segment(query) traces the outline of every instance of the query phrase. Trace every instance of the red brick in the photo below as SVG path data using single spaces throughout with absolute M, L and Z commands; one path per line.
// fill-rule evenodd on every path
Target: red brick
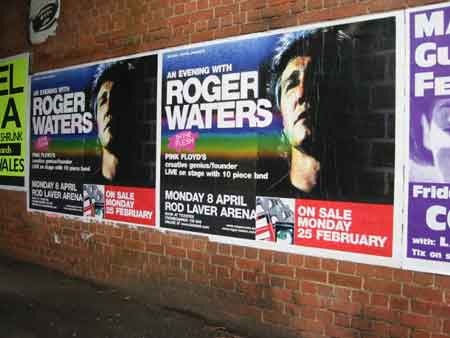
M 413 299 L 411 302 L 411 311 L 415 313 L 426 315 L 427 315 L 431 314 L 432 304 L 432 303 L 422 301 Z
M 285 303 L 281 301 L 271 298 L 270 310 L 273 311 L 280 313 L 284 315 L 286 314 L 285 305 Z
M 296 14 L 300 14 L 304 12 L 305 12 L 306 8 L 306 0 L 299 0 L 292 4 L 290 8 L 291 8 L 291 13 Z
M 292 290 L 298 290 L 300 287 L 300 282 L 296 280 L 287 279 L 285 280 L 286 284 L 286 288 Z
M 186 249 L 192 249 L 193 247 L 193 239 L 189 238 L 183 238 L 182 241 L 182 247 L 184 247 Z
M 359 335 L 358 331 L 350 328 L 345 328 L 337 326 L 331 325 L 327 325 L 324 333 L 332 337 L 349 338 L 357 338 L 360 336 Z
M 197 2 L 195 1 L 193 2 L 189 2 L 185 4 L 185 8 L 186 12 L 192 12 L 196 10 L 197 10 Z
M 290 0 L 268 0 L 268 7 L 272 7 L 280 5 L 284 5 L 289 4 L 290 6 L 290 3 L 294 1 Z
M 229 268 L 220 266 L 218 267 L 217 268 L 217 278 L 220 279 L 230 279 L 231 277 L 231 272 Z
M 247 247 L 243 250 L 245 251 L 245 257 L 251 259 L 256 259 L 258 256 L 258 250 L 254 248 L 251 248 Z
M 403 295 L 407 297 L 415 298 L 432 302 L 442 302 L 443 298 L 443 294 L 442 290 L 438 289 L 434 289 L 426 287 L 418 287 L 405 284 L 403 288 Z
M 442 289 L 450 289 L 450 276 L 435 275 L 435 282 L 436 286 Z
M 174 13 L 177 15 L 183 14 L 185 10 L 184 5 L 185 4 L 176 4 L 174 7 Z
M 212 280 L 211 282 L 211 286 L 215 288 L 225 289 L 229 290 L 233 290 L 235 286 L 235 282 L 231 279 L 219 279 L 217 280 Z
M 183 260 L 182 261 L 182 269 L 186 271 L 191 271 L 193 266 L 193 262 L 189 260 L 185 259 Z
M 360 315 L 362 311 L 362 305 L 358 303 L 351 303 L 335 300 L 331 302 L 330 301 L 329 309 L 332 311 L 336 312 L 340 312 L 352 315 Z
M 169 256 L 179 257 L 183 258 L 186 257 L 186 249 L 177 247 L 173 247 L 169 246 L 170 247 L 166 247 L 166 254 Z
M 260 22 L 256 23 L 252 23 L 243 25 L 241 30 L 243 34 L 248 34 L 262 31 L 266 29 L 265 23 L 261 23 Z
M 319 321 L 317 321 L 309 319 L 304 319 L 300 318 L 302 319 L 294 319 L 292 322 L 293 327 L 299 330 L 310 332 L 314 334 L 315 333 L 321 334 L 324 333 L 325 329 L 325 324 Z
M 288 263 L 286 264 L 296 267 L 302 267 L 304 262 L 304 256 L 297 255 L 293 254 L 287 254 L 288 259 Z
M 407 313 L 400 313 L 400 323 L 413 328 L 421 329 L 433 332 L 439 331 L 440 325 L 440 321 L 432 317 L 417 314 Z
M 284 288 L 285 286 L 285 280 L 284 278 L 276 277 L 270 277 L 270 285 L 273 287 L 277 287 Z
M 242 258 L 236 258 L 236 265 L 239 269 L 252 271 L 259 272 L 263 271 L 264 265 L 262 262 L 255 260 L 248 259 Z
M 407 283 L 412 282 L 413 278 L 413 273 L 412 271 L 402 270 L 394 270 L 393 277 L 395 281 L 397 281 Z
M 147 243 L 146 246 L 146 251 L 149 252 L 157 253 L 162 254 L 164 251 L 164 246 L 160 244 L 155 244 Z
M 323 1 L 321 0 L 310 0 L 307 2 L 308 6 L 308 10 L 321 9 L 323 6 Z
M 198 32 L 204 31 L 208 29 L 208 23 L 205 19 L 205 21 L 196 22 L 195 25 L 195 31 Z
M 362 319 L 357 317 L 353 317 L 351 323 L 351 327 L 356 329 L 363 330 L 368 330 L 372 328 L 372 321 L 366 319 Z
M 302 287 L 302 291 L 305 293 L 316 294 L 320 296 L 329 297 L 333 296 L 334 292 L 333 288 L 331 286 L 312 282 L 308 281 L 303 281 L 301 285 Z
M 257 22 L 261 20 L 262 18 L 262 12 L 260 9 L 257 9 L 253 10 L 249 10 L 247 13 L 247 18 L 248 22 Z
M 271 297 L 276 300 L 279 300 L 285 302 L 291 302 L 293 299 L 293 294 L 291 290 L 279 288 L 272 288 L 270 291 Z
M 338 272 L 345 274 L 354 274 L 356 270 L 356 264 L 351 262 L 344 261 L 340 261 L 338 264 Z
M 368 265 L 364 264 L 358 264 L 356 274 L 360 275 L 361 276 L 379 279 L 386 280 L 393 280 L 394 273 L 394 269 L 385 267 Z
M 286 17 L 272 18 L 269 24 L 269 29 L 277 29 L 282 28 L 288 26 L 293 26 L 297 24 L 297 17 L 294 15 L 293 15 Z
M 206 251 L 208 242 L 204 239 L 194 239 L 193 242 L 193 249 L 201 251 Z
M 372 332 L 375 336 L 376 337 L 389 337 L 389 326 L 387 323 L 379 321 L 375 321 L 377 322 L 373 322 L 372 328 L 370 332 Z
M 286 253 L 278 252 L 274 252 L 273 255 L 273 262 L 277 264 L 287 264 L 288 262 L 287 256 Z
M 214 8 L 214 17 L 221 17 L 229 14 L 230 13 L 237 13 L 238 11 L 238 6 L 237 4 L 235 5 L 231 5 L 218 7 Z
M 383 320 L 393 322 L 399 319 L 399 311 L 389 310 L 385 308 L 378 307 L 372 306 L 366 306 L 365 308 L 366 318 L 370 319 Z
M 341 287 L 337 287 L 336 285 L 335 290 L 335 295 L 336 299 L 337 299 L 345 301 L 350 301 L 351 292 L 352 291 L 347 288 Z
M 233 23 L 233 17 L 230 13 L 229 15 L 224 16 L 220 18 L 220 25 L 223 30 L 225 30 L 225 28 L 230 29 L 234 29 L 237 31 L 239 31 L 239 27 L 230 27 Z
M 233 245 L 231 251 L 231 255 L 234 257 L 244 257 L 244 247 L 235 245 Z
M 407 311 L 409 307 L 409 303 L 408 299 L 400 297 L 391 296 L 390 299 L 390 308 L 403 311 Z
M 319 309 L 317 310 L 316 311 L 316 316 L 319 321 L 326 324 L 329 323 L 333 322 L 334 312 L 332 312 L 327 309 Z
M 218 243 L 214 242 L 207 242 L 207 246 L 206 249 L 209 254 L 217 254 L 218 247 Z M 195 249 L 195 244 L 194 247 Z
M 140 251 L 145 251 L 145 244 L 143 241 L 131 240 L 125 240 L 125 244 L 124 242 L 125 247 L 126 247 L 133 250 Z
M 198 8 L 199 10 L 203 9 L 208 8 L 209 4 L 209 0 L 198 0 L 197 3 Z
M 313 281 L 325 283 L 327 282 L 327 273 L 323 271 L 318 270 L 302 269 L 296 269 L 296 278 L 299 279 Z
M 307 281 L 305 281 L 301 283 L 301 290 L 303 293 L 312 294 L 316 294 L 317 292 L 317 288 L 316 283 L 314 283 Z
M 163 242 L 168 245 L 179 247 L 182 247 L 183 245 L 183 238 L 179 236 L 171 234 L 163 238 Z
M 273 262 L 273 251 L 265 250 L 261 249 L 260 251 L 259 249 L 259 256 L 260 260 L 264 261 L 265 262 L 269 263 Z
M 213 40 L 214 36 L 214 33 L 209 31 L 204 31 L 202 32 L 192 33 L 191 36 L 191 40 L 193 43 L 206 41 L 211 40 Z
M 369 297 L 370 297 L 369 293 L 368 293 L 364 291 L 352 290 L 351 294 L 351 298 L 352 302 L 364 304 L 368 304 L 369 302 Z
M 424 286 L 432 286 L 434 283 L 434 275 L 427 273 L 418 272 L 414 272 L 413 275 L 413 279 L 414 283 Z
M 231 246 L 228 244 L 223 244 L 219 243 L 218 246 L 218 254 L 228 256 L 232 255 L 231 254 Z
M 383 294 L 372 294 L 370 304 L 372 305 L 379 306 L 383 306 L 387 307 L 388 303 L 388 296 L 387 296 Z
M 265 6 L 265 2 L 260 0 L 248 0 L 246 1 L 242 1 L 241 4 L 241 11 L 248 11 L 252 9 L 259 9 L 264 7 Z
M 399 324 L 395 324 L 390 327 L 390 331 L 389 333 L 392 338 L 409 338 L 410 336 L 410 329 L 406 327 L 398 325 Z
M 198 262 L 194 261 L 193 264 L 192 269 L 194 273 L 197 273 L 202 274 L 206 272 L 206 264 L 202 263 L 203 262 Z
M 357 289 L 361 289 L 362 281 L 361 277 L 357 276 L 348 275 L 333 273 L 329 273 L 329 283 L 334 284 L 340 286 L 353 288 Z
M 252 300 L 256 300 L 260 301 L 263 296 L 263 288 L 257 285 L 243 282 L 237 283 L 236 288 L 238 292 L 245 295 L 248 299 Z
M 316 318 L 316 309 L 309 307 L 301 307 L 299 315 L 299 317 L 307 319 L 315 320 Z
M 401 291 L 401 284 L 398 282 L 381 280 L 369 278 L 367 278 L 364 283 L 364 289 L 370 291 L 389 294 L 400 295 Z
M 206 254 L 202 252 L 193 250 L 188 250 L 187 253 L 188 258 L 194 260 L 192 261 L 208 262 L 209 260 L 209 256 Z
M 322 269 L 330 271 L 337 271 L 338 261 L 331 259 L 322 259 Z
M 168 19 L 168 21 L 169 25 L 175 27 L 189 24 L 190 22 L 190 16 L 188 15 L 182 15 L 174 17 Z
M 239 26 L 245 23 L 246 21 L 246 17 L 245 13 L 241 13 L 233 15 L 233 25 Z
M 317 257 L 309 256 L 305 256 L 305 268 L 316 269 L 320 269 L 321 263 L 321 258 Z
M 421 331 L 413 331 L 412 335 L 411 333 L 411 338 L 431 338 L 431 334 L 429 332 Z
M 244 281 L 251 282 L 256 282 L 256 273 L 248 271 L 243 271 L 242 274 L 242 278 Z
M 295 304 L 302 305 L 310 306 L 318 308 L 322 308 L 326 307 L 328 303 L 326 299 L 322 297 L 320 297 L 313 295 L 307 295 L 296 293 L 294 292 L 293 294 L 295 302 Z
M 112 231 L 112 236 L 115 237 L 119 238 L 123 238 L 123 229 L 121 228 L 113 228 Z
M 448 320 L 444 320 L 443 327 L 443 332 L 450 332 L 450 319 L 446 319 Z
M 450 338 L 450 334 L 440 334 L 432 333 L 431 338 Z
M 113 246 L 120 247 L 122 247 L 123 243 L 123 239 L 122 238 L 112 237 L 109 240 L 109 244 Z
M 338 1 L 336 0 L 324 0 L 324 7 L 327 8 L 332 8 L 337 6 L 338 5 Z
M 201 274 L 196 272 L 190 272 L 192 273 L 188 273 L 187 280 L 191 282 L 203 285 L 209 285 L 209 277 L 206 275 Z
M 267 267 L 267 273 L 274 275 L 285 276 L 283 277 L 293 278 L 294 276 L 294 268 L 285 265 L 273 264 L 269 264 Z
M 232 257 L 218 255 L 215 255 L 211 256 L 211 263 L 215 265 L 220 265 L 224 266 L 233 267 L 235 259 Z
M 263 311 L 263 321 L 266 322 L 275 324 L 280 325 L 285 325 L 285 326 L 289 325 L 289 319 L 287 315 L 282 314 L 278 311 Z
M 444 304 L 432 304 L 431 307 L 431 312 L 434 317 L 449 318 L 450 318 L 450 305 Z

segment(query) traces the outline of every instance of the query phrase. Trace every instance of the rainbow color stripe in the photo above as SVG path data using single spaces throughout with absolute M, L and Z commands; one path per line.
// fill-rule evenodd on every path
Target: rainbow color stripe
M 49 136 L 49 143 L 47 152 L 53 152 L 58 154 L 58 156 L 76 157 L 89 156 L 93 156 L 97 155 L 97 151 L 98 147 L 97 142 L 97 137 L 95 136 L 85 137 L 84 139 L 80 139 L 78 135 L 70 136 L 71 137 L 65 136 Z

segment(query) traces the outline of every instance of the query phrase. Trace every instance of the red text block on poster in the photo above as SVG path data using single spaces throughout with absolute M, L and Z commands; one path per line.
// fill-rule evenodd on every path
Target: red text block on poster
M 389 205 L 309 200 L 297 199 L 295 210 L 295 236 L 294 243 L 298 245 L 356 253 L 360 253 L 388 257 L 392 257 L 393 227 L 393 206 Z
M 121 187 L 122 186 L 105 186 L 105 219 L 113 220 L 145 225 L 155 225 L 155 189 L 151 188 Z

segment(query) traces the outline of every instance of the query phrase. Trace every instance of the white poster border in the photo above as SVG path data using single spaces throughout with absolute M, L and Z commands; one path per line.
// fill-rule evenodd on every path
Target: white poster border
M 159 111 L 160 94 L 159 90 L 160 68 L 157 69 L 157 83 L 156 122 L 156 131 L 155 172 L 155 185 L 154 189 L 155 193 L 154 199 L 155 203 L 155 223 L 152 225 L 146 225 L 123 221 L 103 219 L 99 219 L 82 215 L 72 215 L 65 213 L 31 208 L 30 203 L 29 178 L 30 170 L 29 163 L 31 152 L 30 148 L 31 112 L 31 84 L 33 79 L 37 77 L 44 76 L 63 71 L 83 68 L 97 65 L 105 63 L 121 61 L 136 58 L 155 55 L 157 59 L 157 68 L 160 64 L 161 54 L 159 49 L 156 50 L 109 58 L 65 67 L 61 67 L 40 72 L 36 72 L 29 76 L 29 93 L 27 117 L 27 148 L 26 159 L 27 163 L 25 184 L 26 198 L 26 206 L 27 212 L 34 213 L 41 213 L 51 217 L 60 217 L 65 219 L 76 220 L 86 223 L 98 223 L 115 225 L 120 224 L 127 226 L 129 228 L 159 228 L 159 199 L 159 157 L 161 145 L 161 139 L 159 130 L 161 121 Z
M 29 108 L 30 100 L 30 96 L 31 80 L 29 75 L 31 68 L 31 53 L 26 52 L 0 59 L 0 62 L 5 62 L 19 58 L 23 57 L 27 58 L 27 83 L 25 87 L 25 103 L 24 108 L 25 106 L 24 133 L 26 134 L 24 154 L 25 158 L 25 166 L 23 180 L 24 178 L 24 185 L 22 186 L 4 185 L 0 185 L 0 190 L 20 191 L 25 192 L 27 191 L 26 181 L 26 177 L 28 173 L 28 168 L 27 164 L 28 156 L 28 121 L 27 123 Z
M 396 72 L 395 89 L 396 93 L 395 108 L 395 158 L 393 215 L 392 230 L 393 234 L 392 247 L 392 257 L 386 257 L 335 250 L 323 249 L 268 242 L 195 232 L 185 230 L 161 227 L 161 231 L 188 234 L 199 236 L 207 236 L 211 241 L 231 245 L 241 245 L 249 247 L 317 257 L 344 260 L 359 263 L 399 268 L 401 266 L 402 240 L 403 180 L 403 173 L 405 148 L 401 141 L 403 136 L 404 127 L 403 126 L 405 106 L 404 83 L 405 74 L 404 59 L 405 55 L 404 48 L 404 10 L 373 14 L 303 25 L 234 37 L 180 46 L 161 50 L 163 56 L 183 50 L 203 47 L 228 42 L 268 36 L 284 33 L 342 25 L 392 17 L 395 19 L 396 31 Z M 159 84 L 163 84 L 161 78 Z
M 404 129 L 405 134 L 402 143 L 406 144 L 407 150 L 405 156 L 404 191 L 403 195 L 404 211 L 402 216 L 403 226 L 402 256 L 401 265 L 402 269 L 423 272 L 450 275 L 450 263 L 439 261 L 411 258 L 407 256 L 408 224 L 409 191 L 410 171 L 409 161 L 410 147 L 410 121 L 411 117 L 410 96 L 410 67 L 409 60 L 405 66 L 405 118 L 406 120 L 404 125 L 408 127 Z M 435 4 L 411 8 L 405 10 L 405 41 L 406 51 L 405 60 L 408 60 L 411 52 L 410 39 L 410 17 L 413 13 L 450 7 L 450 3 L 441 3 Z

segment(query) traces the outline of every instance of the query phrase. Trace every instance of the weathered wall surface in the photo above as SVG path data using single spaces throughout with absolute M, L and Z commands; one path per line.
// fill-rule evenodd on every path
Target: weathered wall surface
M 450 277 L 263 250 L 209 242 L 206 237 L 162 232 L 151 229 L 88 223 L 27 213 L 25 192 L 0 191 L 0 252 L 17 258 L 42 264 L 75 276 L 128 288 L 168 306 L 187 309 L 204 316 L 243 328 L 260 337 L 377 337 L 450 338 Z M 32 52 L 32 72 L 40 71 L 139 52 L 308 23 L 404 8 L 429 3 L 422 0 L 401 1 L 391 0 L 301 0 L 240 0 L 151 1 L 139 0 L 64 0 L 57 35 L 41 45 L 32 47 L 27 40 L 28 0 L 17 0 L 4 7 L 0 14 L 0 58 L 27 51 Z

